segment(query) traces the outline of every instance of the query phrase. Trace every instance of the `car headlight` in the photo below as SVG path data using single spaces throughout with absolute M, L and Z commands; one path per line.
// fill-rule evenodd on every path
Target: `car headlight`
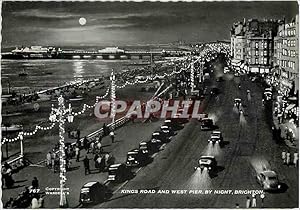
M 129 164 L 129 161 L 125 162 L 128 164 Z
M 136 159 L 134 162 L 137 163 Z
M 278 189 L 282 188 L 281 187 L 280 183 L 279 185 L 278 183 Z
M 208 167 L 209 170 L 211 170 L 211 167 Z

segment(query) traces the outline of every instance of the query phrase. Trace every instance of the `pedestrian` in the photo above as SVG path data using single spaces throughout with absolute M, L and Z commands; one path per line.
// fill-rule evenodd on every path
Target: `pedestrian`
M 89 160 L 87 156 L 85 156 L 84 161 L 83 159 L 85 171 L 85 175 L 90 174 L 90 171 Z
M 264 205 L 264 201 L 265 195 L 263 192 L 260 196 L 261 200 L 261 206 L 263 209 Z
M 246 204 L 246 208 L 250 208 L 251 206 L 251 201 L 249 196 L 247 196 Z
M 78 146 L 76 146 L 75 151 L 76 158 L 76 162 L 79 162 L 80 154 L 80 150 Z
M 102 145 L 100 141 L 98 141 L 96 146 L 98 151 L 102 152 L 101 151 L 101 149 Z
M 44 195 L 42 195 L 38 200 L 39 209 L 40 208 L 44 208 Z
M 84 149 L 88 152 L 89 146 L 87 137 L 84 137 L 83 144 Z
M 240 208 L 238 203 L 236 203 L 236 208 Z
M 110 135 L 112 142 L 113 143 L 114 143 L 115 135 L 113 131 L 111 131 L 109 135 Z
M 254 193 L 252 196 L 252 208 L 256 208 L 256 196 Z
M 283 164 L 286 164 L 286 152 L 284 151 L 282 151 L 282 156 Z
M 90 144 L 89 149 L 90 149 L 92 153 L 94 153 L 94 149 L 95 143 L 92 141 Z
M 97 160 L 96 161 L 97 169 L 98 167 L 99 171 L 100 173 L 102 168 L 101 166 L 102 160 L 101 156 L 98 156 Z
M 14 181 L 12 177 L 12 169 L 10 165 L 6 163 L 5 164 L 4 166 L 6 170 L 5 172 L 5 176 L 4 176 L 6 187 L 9 188 L 13 187 L 14 183 Z
M 34 177 L 32 181 L 32 188 L 34 189 L 38 189 L 39 185 L 39 181 L 38 181 L 37 177 Z
M 31 208 L 34 209 L 38 209 L 39 207 L 38 199 L 35 197 L 34 197 L 31 202 Z
M 105 137 L 107 134 L 107 127 L 105 123 L 103 125 L 103 131 Z
M 54 169 L 54 164 L 56 156 L 56 154 L 54 150 L 51 152 L 51 165 Z
M 299 161 L 298 153 L 296 152 L 294 153 L 294 157 L 293 161 L 294 167 L 297 167 L 298 165 L 298 159 Z
M 46 159 L 47 163 L 47 167 L 50 168 L 51 168 L 51 162 L 52 164 L 51 159 L 51 157 L 52 155 L 50 150 L 47 154 Z
M 287 152 L 286 157 L 286 163 L 289 167 L 291 158 L 290 156 L 291 156 L 290 152 Z

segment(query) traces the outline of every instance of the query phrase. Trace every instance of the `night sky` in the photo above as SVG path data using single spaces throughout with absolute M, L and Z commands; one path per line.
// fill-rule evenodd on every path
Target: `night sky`
M 36 45 L 69 46 L 85 45 L 100 46 L 119 46 L 139 44 L 150 44 L 175 42 L 181 40 L 188 42 L 200 42 L 229 39 L 229 31 L 233 23 L 248 18 L 271 18 L 276 19 L 285 17 L 289 20 L 298 13 L 298 6 L 296 1 L 292 2 L 224 2 L 162 3 L 158 2 L 152 3 L 88 2 L 4 2 L 2 5 L 2 47 L 11 47 L 25 45 Z M 87 24 L 83 26 L 79 24 L 78 20 L 81 16 L 87 19 Z

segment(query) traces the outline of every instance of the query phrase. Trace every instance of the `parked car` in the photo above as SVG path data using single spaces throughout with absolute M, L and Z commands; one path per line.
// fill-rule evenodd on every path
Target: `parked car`
M 264 99 L 267 100 L 267 101 L 272 99 L 272 92 L 268 91 L 264 92 Z
M 139 150 L 141 153 L 148 154 L 150 153 L 149 142 L 141 141 L 143 142 L 140 142 L 139 146 Z
M 230 69 L 228 67 L 224 67 L 224 72 L 225 74 L 230 72 Z
M 182 124 L 176 121 L 172 119 L 174 118 L 169 118 L 164 121 L 164 125 L 168 126 L 169 127 L 173 130 L 178 130 L 182 128 L 184 126 L 180 125 Z
M 171 140 L 171 136 L 168 136 L 161 131 L 157 131 L 152 134 L 152 139 L 155 139 L 160 141 L 160 145 L 163 145 L 161 144 L 166 143 L 170 141 Z
M 213 120 L 209 118 L 203 118 L 201 121 L 201 130 L 209 130 L 214 129 L 212 128 L 214 127 Z
M 133 177 L 133 173 L 129 167 L 128 167 L 124 164 L 113 164 L 115 165 L 111 165 L 108 170 L 108 180 L 114 182 L 119 182 L 119 183 L 127 180 L 132 178 Z
M 282 186 L 280 185 L 277 174 L 273 171 L 269 170 L 265 170 L 265 171 L 258 173 L 256 177 L 258 182 L 263 188 L 266 191 L 273 191 L 280 190 Z
M 161 134 L 166 136 L 166 138 L 169 138 L 175 134 L 171 127 L 166 125 L 162 125 L 164 126 L 161 126 L 160 131 Z
M 201 170 L 201 174 L 205 168 L 210 173 L 216 170 L 217 166 L 217 162 L 214 156 L 201 156 L 198 162 L 198 164 L 195 168 L 195 170 Z
M 106 200 L 107 199 L 112 195 L 112 191 L 105 185 L 100 183 L 97 181 L 90 181 L 83 185 L 83 186 L 80 191 L 80 193 L 79 202 L 83 205 L 91 204 L 95 204 Z
M 146 165 L 149 162 L 150 158 L 148 153 L 143 153 L 141 150 L 137 149 L 133 149 L 127 153 L 126 166 L 131 167 L 137 167 Z

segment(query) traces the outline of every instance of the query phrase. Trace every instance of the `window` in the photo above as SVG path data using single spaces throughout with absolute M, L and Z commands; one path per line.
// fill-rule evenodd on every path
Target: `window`
M 264 64 L 267 64 L 267 58 L 264 58 L 263 61 Z
M 261 56 L 264 56 L 264 51 L 261 51 Z
M 268 44 L 267 42 L 264 42 L 264 48 L 267 48 Z
M 258 58 L 255 58 L 255 64 L 258 64 Z
M 287 45 L 287 40 L 285 38 L 283 41 L 283 45 Z
M 257 42 L 255 42 L 255 48 L 259 48 L 259 43 Z
M 257 50 L 255 50 L 255 56 L 258 56 L 259 55 L 259 51 Z
M 287 46 L 290 46 L 290 40 L 287 40 Z
M 264 50 L 263 55 L 266 56 L 267 56 L 267 50 Z

